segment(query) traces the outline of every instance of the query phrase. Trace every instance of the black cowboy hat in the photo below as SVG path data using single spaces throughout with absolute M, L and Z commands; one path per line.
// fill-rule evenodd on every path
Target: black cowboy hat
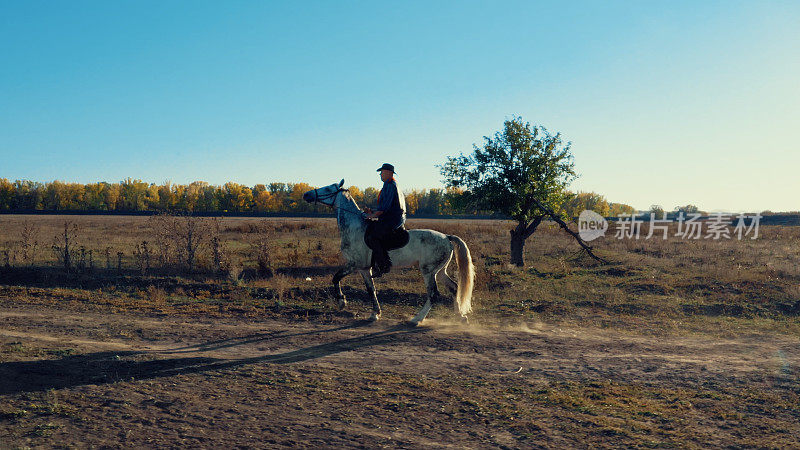
M 379 172 L 383 170 L 388 170 L 394 173 L 396 173 L 393 165 L 386 163 L 384 163 L 381 167 L 376 170 Z

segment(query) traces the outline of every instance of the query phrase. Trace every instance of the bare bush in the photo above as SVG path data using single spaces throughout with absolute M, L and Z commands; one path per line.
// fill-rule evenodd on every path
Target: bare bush
M 144 276 L 150 269 L 150 261 L 152 252 L 148 245 L 147 241 L 142 241 L 142 243 L 135 246 L 133 254 L 134 258 L 142 276 Z
M 271 277 L 274 273 L 272 265 L 272 260 L 274 233 L 274 227 L 269 226 L 266 221 L 262 221 L 258 226 L 254 228 L 253 235 L 249 242 L 251 256 L 256 260 L 258 268 L 258 274 L 263 277 Z
M 87 268 L 87 255 L 89 254 L 85 246 L 80 246 L 78 253 L 79 257 L 77 261 L 76 266 L 79 271 L 85 271 Z
M 78 232 L 78 225 L 69 221 L 64 221 L 64 231 L 55 237 L 52 249 L 61 265 L 67 270 L 73 268 L 77 254 L 76 250 L 74 248 Z
M 152 230 L 155 242 L 155 246 L 158 252 L 157 256 L 159 264 L 162 268 L 172 268 L 175 264 L 177 258 L 176 253 L 176 247 L 174 244 L 174 230 L 172 227 L 175 220 L 174 216 L 164 214 L 162 215 L 153 216 L 148 219 L 148 224 Z
M 212 263 L 213 269 L 218 273 L 228 272 L 232 264 L 231 258 L 221 238 L 221 222 L 219 218 L 213 218 L 210 222 L 210 240 Z
M 232 257 L 226 257 L 223 261 L 220 270 L 228 279 L 230 281 L 237 283 L 241 281 L 243 270 L 243 266 L 238 258 Z
M 31 266 L 34 264 L 39 244 L 39 237 L 41 228 L 38 225 L 31 221 L 26 220 L 23 223 L 22 229 L 20 234 L 21 238 L 20 245 L 20 256 L 24 265 Z
M 14 249 L 4 248 L 1 253 L 2 253 L 3 265 L 4 268 L 11 268 L 12 254 L 14 255 L 14 259 L 16 259 L 16 250 Z
M 167 296 L 166 292 L 164 290 L 153 285 L 147 286 L 147 291 L 146 295 L 151 302 L 158 306 L 163 306 L 166 304 Z
M 150 225 L 155 234 L 157 244 L 160 251 L 159 256 L 164 267 L 169 267 L 176 264 L 191 273 L 195 267 L 198 251 L 210 241 L 211 227 L 208 221 L 201 218 L 189 216 L 165 215 L 151 217 Z
M 104 253 L 106 261 L 106 269 L 112 269 L 113 266 L 112 263 L 111 255 L 112 249 L 111 247 L 106 247 L 104 251 Z
M 178 219 L 176 223 L 175 232 L 175 241 L 178 247 L 178 254 L 181 262 L 189 272 L 193 272 L 197 254 L 201 246 L 208 242 L 209 225 L 205 220 L 194 217 L 185 216 Z
M 299 253 L 300 242 L 299 240 L 295 243 L 288 243 L 287 248 L 293 249 L 287 255 L 287 262 L 288 266 L 294 268 L 298 267 L 299 262 L 300 258 Z

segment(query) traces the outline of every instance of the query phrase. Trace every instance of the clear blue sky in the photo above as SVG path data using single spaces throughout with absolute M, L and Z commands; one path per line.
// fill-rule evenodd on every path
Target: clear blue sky
M 646 1 L 536 2 L 216 1 L 5 1 L 0 2 L 0 178 L 86 182 L 140 178 L 149 182 L 234 181 L 249 185 L 274 181 L 303 181 L 322 186 L 341 179 L 362 187 L 380 185 L 375 169 L 384 161 L 395 163 L 403 189 L 441 187 L 437 165 L 498 130 L 513 114 L 561 133 L 572 142 L 579 177 L 572 188 L 593 191 L 643 209 L 655 203 L 670 209 L 690 202 L 708 210 L 800 210 L 800 2 L 654 2 Z

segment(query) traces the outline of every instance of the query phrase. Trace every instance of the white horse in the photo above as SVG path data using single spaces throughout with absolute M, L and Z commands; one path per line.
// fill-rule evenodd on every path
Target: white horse
M 471 312 L 471 299 L 474 286 L 474 268 L 468 247 L 461 238 L 426 229 L 413 229 L 409 231 L 409 241 L 407 245 L 388 252 L 394 267 L 404 267 L 418 264 L 427 288 L 427 299 L 423 307 L 414 318 L 410 320 L 410 325 L 416 325 L 426 317 L 432 306 L 440 297 L 437 281 L 443 282 L 448 290 L 455 295 L 454 308 L 466 322 L 466 315 Z M 336 272 L 332 280 L 340 308 L 346 307 L 346 298 L 341 289 L 340 280 L 356 270 L 360 273 L 373 300 L 373 310 L 370 320 L 374 321 L 380 319 L 381 311 L 372 277 L 371 262 L 372 250 L 365 244 L 364 237 L 368 222 L 347 189 L 343 189 L 344 179 L 340 182 L 306 192 L 303 197 L 307 202 L 313 203 L 317 202 L 334 207 L 337 211 L 337 219 L 341 240 L 341 251 L 346 261 L 345 265 Z M 459 271 L 458 284 L 447 275 L 445 270 L 454 253 Z

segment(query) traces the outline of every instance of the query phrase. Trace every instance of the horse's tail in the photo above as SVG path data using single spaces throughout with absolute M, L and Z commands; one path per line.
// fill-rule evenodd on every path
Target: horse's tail
M 465 242 L 457 236 L 451 235 L 446 236 L 454 245 L 454 249 L 455 257 L 459 272 L 456 297 L 456 307 L 459 313 L 464 316 L 472 311 L 471 300 L 474 287 L 475 270 L 469 250 Z

